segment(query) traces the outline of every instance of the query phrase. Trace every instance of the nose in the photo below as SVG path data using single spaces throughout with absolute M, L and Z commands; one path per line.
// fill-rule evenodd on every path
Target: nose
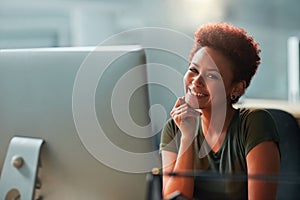
M 197 87 L 201 86 L 205 86 L 205 81 L 203 76 L 199 73 L 198 75 L 193 78 L 192 84 L 196 86 Z

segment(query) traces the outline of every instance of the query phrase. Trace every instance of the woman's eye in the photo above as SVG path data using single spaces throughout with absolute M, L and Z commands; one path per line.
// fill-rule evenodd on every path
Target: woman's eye
M 194 73 L 198 73 L 198 70 L 194 68 L 189 68 L 189 72 L 190 71 Z
M 217 80 L 218 78 L 219 80 L 219 76 L 212 74 L 208 74 L 207 77 L 213 79 Z

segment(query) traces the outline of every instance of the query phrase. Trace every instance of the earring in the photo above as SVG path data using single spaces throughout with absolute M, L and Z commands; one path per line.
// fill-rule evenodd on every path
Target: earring
M 237 97 L 233 94 L 231 96 L 231 100 L 234 101 L 235 101 Z

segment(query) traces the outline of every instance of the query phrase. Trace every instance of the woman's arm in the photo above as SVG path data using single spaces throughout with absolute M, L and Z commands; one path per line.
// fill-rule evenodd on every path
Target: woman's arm
M 193 169 L 193 150 L 190 144 L 191 143 L 187 141 L 188 148 L 185 148 L 185 141 L 182 141 L 180 149 L 184 149 L 184 152 L 180 151 L 179 152 L 178 154 L 168 151 L 162 151 L 163 174 L 174 172 L 172 173 L 178 173 L 191 172 Z M 194 185 L 194 178 L 192 177 L 169 176 L 165 175 L 163 177 L 163 197 L 165 197 L 173 193 L 173 192 L 178 191 L 189 199 L 192 199 L 193 195 Z
M 181 133 L 180 144 L 178 151 L 178 153 L 175 153 L 163 150 L 162 153 L 163 173 L 178 173 L 191 172 L 194 166 L 193 143 L 195 136 L 196 131 L 198 128 L 198 123 L 197 118 L 199 117 L 199 113 L 195 111 L 185 102 L 184 98 L 179 98 L 175 104 L 170 114 L 179 129 Z M 163 181 L 163 196 L 165 197 L 171 194 L 176 191 L 178 191 L 183 195 L 192 200 L 194 188 L 194 177 L 174 176 L 164 176 Z
M 267 141 L 259 144 L 252 149 L 247 155 L 246 159 L 248 171 L 248 175 L 250 176 L 250 179 L 248 179 L 248 200 L 259 200 L 272 199 L 276 199 L 277 185 L 277 181 L 267 181 L 251 179 L 251 174 L 252 175 L 266 175 L 275 176 L 279 174 L 280 168 L 280 157 L 278 147 L 276 143 L 272 141 Z

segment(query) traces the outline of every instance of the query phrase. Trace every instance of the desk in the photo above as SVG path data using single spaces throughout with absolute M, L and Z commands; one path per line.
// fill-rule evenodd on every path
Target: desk
M 239 108 L 239 107 L 252 108 L 273 108 L 280 109 L 291 113 L 297 120 L 300 127 L 300 102 L 290 102 L 282 100 L 278 100 L 262 99 L 242 99 L 241 101 L 234 105 L 234 107 Z

